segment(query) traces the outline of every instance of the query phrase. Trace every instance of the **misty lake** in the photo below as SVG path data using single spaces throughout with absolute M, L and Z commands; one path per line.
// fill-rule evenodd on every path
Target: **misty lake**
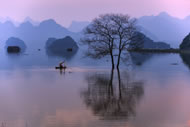
M 53 68 L 64 58 L 47 55 L 44 50 L 38 51 L 35 49 L 20 55 L 7 55 L 4 51 L 0 51 L 0 107 L 0 127 L 190 127 L 190 72 L 189 70 L 190 64 L 188 60 L 190 56 L 181 56 L 178 54 L 147 54 L 140 55 L 141 61 L 135 61 L 135 57 L 132 59 L 136 62 L 122 65 L 120 70 L 111 70 L 110 62 L 106 58 L 102 60 L 93 60 L 86 58 L 81 58 L 80 51 L 71 58 L 65 58 L 68 69 L 63 73 Z

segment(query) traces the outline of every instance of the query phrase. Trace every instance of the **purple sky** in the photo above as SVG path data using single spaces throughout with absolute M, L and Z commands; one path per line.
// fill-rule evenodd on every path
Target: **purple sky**
M 190 15 L 190 0 L 0 0 L 0 17 L 8 17 L 13 18 L 13 19 L 18 21 L 22 21 L 25 17 L 30 16 L 32 19 L 40 21 L 45 19 L 54 18 L 57 22 L 66 26 L 68 26 L 72 20 L 83 21 L 83 20 L 87 20 L 89 21 L 100 14 L 105 13 L 110 13 L 110 12 L 130 14 L 132 16 L 137 17 L 145 15 L 156 15 L 161 12 L 164 11 L 168 12 L 170 15 L 178 17 L 183 18 L 186 16 Z

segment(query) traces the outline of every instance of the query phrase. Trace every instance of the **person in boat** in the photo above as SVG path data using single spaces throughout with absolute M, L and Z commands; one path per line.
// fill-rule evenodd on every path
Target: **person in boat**
M 64 66 L 65 61 L 61 62 L 59 64 L 60 69 L 61 68 L 65 68 L 65 64 Z

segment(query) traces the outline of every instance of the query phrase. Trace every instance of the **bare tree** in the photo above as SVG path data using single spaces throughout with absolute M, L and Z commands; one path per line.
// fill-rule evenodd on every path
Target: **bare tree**
M 112 63 L 112 68 L 116 67 L 115 66 L 115 63 L 114 56 L 118 56 L 117 59 L 117 68 L 119 68 L 121 56 L 124 50 L 126 50 L 129 45 L 132 41 L 135 36 L 136 28 L 135 23 L 136 25 L 136 21 L 135 19 L 131 19 L 130 16 L 121 14 L 104 14 L 106 15 L 101 15 L 97 18 L 95 18 L 92 22 L 84 31 L 84 36 L 81 40 L 83 44 L 87 45 L 88 47 L 87 55 L 93 58 L 101 58 L 110 54 Z

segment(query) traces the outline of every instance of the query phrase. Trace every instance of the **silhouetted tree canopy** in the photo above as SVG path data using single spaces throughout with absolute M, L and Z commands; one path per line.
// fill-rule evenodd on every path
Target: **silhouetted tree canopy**
M 136 20 L 131 18 L 129 15 L 117 14 L 104 14 L 106 15 L 101 15 L 97 18 L 95 18 L 92 22 L 84 31 L 84 37 L 81 39 L 82 43 L 88 46 L 88 50 L 85 55 L 92 57 L 93 58 L 101 58 L 110 54 L 112 62 L 112 67 L 113 69 L 115 65 L 114 62 L 114 56 L 118 56 L 117 59 L 117 67 L 119 67 L 121 55 L 129 45 L 135 37 L 136 29 Z

